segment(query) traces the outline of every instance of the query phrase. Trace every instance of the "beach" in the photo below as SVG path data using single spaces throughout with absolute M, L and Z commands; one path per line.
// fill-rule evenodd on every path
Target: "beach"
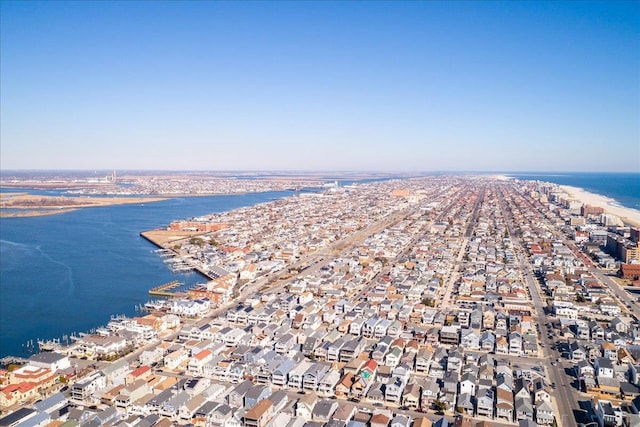
M 560 188 L 570 196 L 584 203 L 589 205 L 603 208 L 606 213 L 612 214 L 618 216 L 625 224 L 636 227 L 640 227 L 640 211 L 622 206 L 618 205 L 615 200 L 598 194 L 588 192 L 580 188 L 571 186 L 561 185 Z

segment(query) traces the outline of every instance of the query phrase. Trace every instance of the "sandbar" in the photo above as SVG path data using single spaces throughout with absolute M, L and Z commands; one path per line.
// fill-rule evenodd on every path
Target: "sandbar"
M 132 204 L 151 203 L 166 200 L 168 198 L 148 197 L 144 198 L 136 197 L 85 197 L 49 196 L 14 193 L 0 193 L 0 217 L 24 217 L 50 215 L 64 213 L 83 208 L 127 204 Z

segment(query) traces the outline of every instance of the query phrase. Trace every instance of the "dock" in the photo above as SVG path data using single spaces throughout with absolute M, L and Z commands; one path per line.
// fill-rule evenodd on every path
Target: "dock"
M 169 291 L 184 284 L 177 280 L 173 281 L 169 282 L 153 288 L 149 290 L 149 295 L 154 296 L 169 298 L 175 297 L 175 294 Z

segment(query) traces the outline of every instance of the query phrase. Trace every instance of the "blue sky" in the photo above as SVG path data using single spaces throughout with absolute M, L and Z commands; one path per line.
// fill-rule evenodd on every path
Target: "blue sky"
M 640 2 L 179 2 L 0 2 L 0 26 L 0 169 L 347 170 L 404 171 L 478 170 L 487 171 L 640 171 Z

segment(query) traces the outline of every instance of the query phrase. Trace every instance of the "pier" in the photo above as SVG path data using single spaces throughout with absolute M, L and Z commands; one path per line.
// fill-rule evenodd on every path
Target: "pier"
M 149 295 L 170 298 L 174 297 L 175 295 L 171 290 L 180 286 L 184 284 L 177 280 L 173 281 L 169 282 L 153 288 L 149 290 Z

